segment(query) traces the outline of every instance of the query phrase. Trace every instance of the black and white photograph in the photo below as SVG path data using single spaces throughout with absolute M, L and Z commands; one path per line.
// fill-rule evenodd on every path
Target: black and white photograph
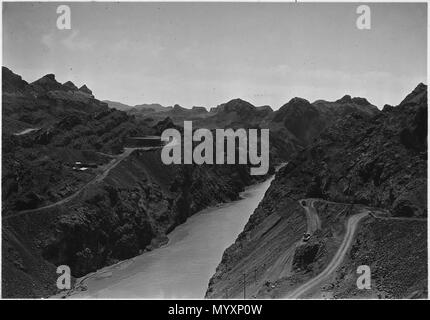
M 122 2 L 62 2 L 2 1 L 1 186 L 1 299 L 60 300 L 169 300 L 169 306 L 159 312 L 165 315 L 197 317 L 230 314 L 257 315 L 265 312 L 265 300 L 368 300 L 428 299 L 428 213 L 427 162 L 428 2 L 303 2 L 299 1 L 261 2 Z M 200 301 L 214 305 L 206 308 L 198 306 Z

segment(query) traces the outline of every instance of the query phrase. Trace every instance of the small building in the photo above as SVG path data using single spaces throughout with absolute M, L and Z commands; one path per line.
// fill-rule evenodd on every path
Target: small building
M 161 147 L 165 145 L 165 141 L 161 140 L 161 136 L 145 136 L 141 137 L 130 137 L 126 138 L 125 145 L 125 147 L 141 148 L 148 147 Z
M 97 168 L 97 163 L 89 162 L 83 162 L 77 161 L 73 164 L 73 168 Z

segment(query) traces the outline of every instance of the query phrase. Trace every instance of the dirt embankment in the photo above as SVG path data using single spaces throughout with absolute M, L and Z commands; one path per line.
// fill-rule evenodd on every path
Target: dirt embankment
M 329 291 L 334 298 L 386 298 L 390 299 L 411 298 L 424 298 L 428 295 L 427 281 L 428 277 L 426 260 L 428 262 L 426 237 L 428 224 L 424 221 L 377 220 L 372 218 L 362 222 L 357 232 L 356 237 L 348 254 L 335 275 L 324 287 L 320 296 Z M 356 283 L 358 265 L 369 265 L 371 272 L 371 290 L 358 290 Z

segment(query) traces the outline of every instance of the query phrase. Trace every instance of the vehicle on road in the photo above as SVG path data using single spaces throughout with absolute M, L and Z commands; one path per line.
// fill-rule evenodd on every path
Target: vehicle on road
M 303 235 L 303 241 L 305 242 L 309 241 L 310 237 L 311 239 L 311 234 L 310 233 L 306 233 L 306 231 Z

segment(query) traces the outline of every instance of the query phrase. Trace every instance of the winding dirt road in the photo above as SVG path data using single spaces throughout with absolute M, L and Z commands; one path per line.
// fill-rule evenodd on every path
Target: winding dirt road
M 405 217 L 393 217 L 381 216 L 373 212 L 369 212 L 370 216 L 371 216 L 376 219 L 381 220 L 401 221 L 414 221 L 427 222 L 427 218 L 423 218 Z
M 354 238 L 354 236 L 357 226 L 361 219 L 369 215 L 369 211 L 363 209 L 363 212 L 350 217 L 347 222 L 346 233 L 342 242 L 338 250 L 332 260 L 326 268 L 318 275 L 297 288 L 292 292 L 288 294 L 285 298 L 288 299 L 296 299 L 298 298 L 312 288 L 328 278 L 340 265 L 352 242 Z
M 35 213 L 64 204 L 74 199 L 84 190 L 91 186 L 100 182 L 107 177 L 110 171 L 116 167 L 119 163 L 125 159 L 135 150 L 143 150 L 147 151 L 155 148 L 153 147 L 144 147 L 142 148 L 124 148 L 124 152 L 116 157 L 106 165 L 105 169 L 91 180 L 74 193 L 59 201 L 42 207 L 20 211 L 15 214 L 10 215 L 6 216 L 2 216 L 2 221 L 5 221 L 11 218 L 19 216 L 26 214 L 30 214 Z

